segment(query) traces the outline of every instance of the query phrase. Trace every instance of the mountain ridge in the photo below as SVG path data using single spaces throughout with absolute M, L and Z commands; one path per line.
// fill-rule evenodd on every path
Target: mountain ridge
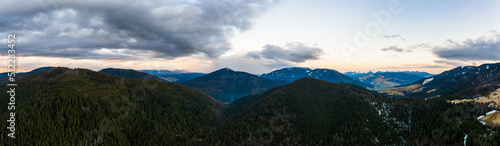
M 267 73 L 260 76 L 261 77 L 273 80 L 291 82 L 295 81 L 302 78 L 309 77 L 319 79 L 330 82 L 336 83 L 343 82 L 350 83 L 362 86 L 362 87 L 373 88 L 373 86 L 369 84 L 363 83 L 359 81 L 352 79 L 349 77 L 335 70 L 331 69 L 314 69 L 299 67 L 294 67 L 290 68 L 284 68 Z
M 260 93 L 268 89 L 278 86 L 286 84 L 288 82 L 274 81 L 259 77 L 255 75 L 244 72 L 236 71 L 232 70 L 228 68 L 223 68 L 203 76 L 201 76 L 185 82 L 181 84 L 183 84 L 203 92 L 215 98 L 224 102 L 228 102 L 233 101 L 241 97 L 255 94 Z

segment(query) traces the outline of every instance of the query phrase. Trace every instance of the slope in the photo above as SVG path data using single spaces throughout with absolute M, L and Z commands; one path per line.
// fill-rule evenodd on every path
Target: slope
M 180 70 L 182 71 L 180 71 L 158 70 L 137 70 L 140 72 L 146 73 L 158 76 L 163 78 L 170 82 L 181 83 L 185 82 L 192 79 L 205 75 L 204 73 L 188 72 Z
M 388 99 L 368 91 L 352 88 L 338 84 L 310 78 L 304 78 L 287 85 L 275 88 L 260 94 L 241 98 L 231 104 L 233 111 L 228 111 L 231 115 L 219 130 L 219 133 L 225 141 L 221 144 L 228 145 L 242 144 L 245 145 L 265 145 L 269 144 L 282 145 L 318 145 L 341 144 L 347 145 L 360 144 L 397 144 L 403 142 L 398 137 L 393 124 L 389 124 L 379 115 L 374 107 L 381 108 L 383 104 L 376 104 L 386 102 Z
M 183 83 L 185 85 L 203 92 L 204 93 L 211 96 L 216 99 L 224 102 L 228 102 L 233 101 L 241 97 L 260 93 L 274 87 L 286 84 L 286 82 L 269 80 L 244 72 L 239 72 L 226 68 L 224 68 L 211 73 L 188 81 Z
M 477 96 L 486 95 L 500 88 L 500 62 L 495 64 L 484 64 L 480 66 L 464 66 L 453 69 L 434 76 L 422 79 L 410 85 L 396 87 L 380 91 L 380 93 L 392 96 L 409 96 L 426 98 L 427 97 L 436 97 L 443 96 L 449 99 L 459 99 L 476 97 Z
M 175 144 L 182 145 L 206 143 L 208 140 L 205 133 L 211 133 L 220 122 L 222 118 L 221 111 L 224 105 L 203 93 L 179 84 L 149 80 L 128 79 L 104 74 L 84 69 L 53 68 L 54 69 L 29 76 L 18 81 L 16 104 L 16 137 L 14 141 L 5 136 L 0 137 L 3 144 L 10 145 L 140 145 L 148 144 L 169 145 Z M 6 108 L 0 108 L 1 119 L 8 119 Z M 0 103 L 7 103 L 9 98 L 1 98 Z M 0 88 L 4 92 L 7 87 L 1 84 Z M 1 122 L 0 126 L 7 127 L 7 122 Z M 0 130 L 0 134 L 7 135 L 6 130 Z

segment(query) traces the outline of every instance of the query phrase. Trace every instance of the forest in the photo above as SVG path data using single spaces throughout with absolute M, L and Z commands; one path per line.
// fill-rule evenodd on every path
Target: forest
M 500 128 L 483 125 L 475 118 L 493 109 L 484 104 L 463 103 L 453 105 L 443 98 L 438 98 L 426 100 L 418 98 L 388 98 L 353 84 L 333 83 L 310 78 L 301 79 L 289 84 L 273 88 L 262 93 L 241 98 L 227 105 L 194 89 L 179 84 L 154 80 L 129 79 L 105 74 L 85 69 L 54 68 L 54 69 L 28 76 L 18 81 L 16 114 L 17 128 L 16 139 L 12 139 L 7 136 L 7 130 L 0 130 L 2 145 L 9 145 L 355 145 L 359 144 L 376 145 L 461 145 L 465 143 L 469 145 L 500 145 Z M 0 108 L 1 118 L 6 119 L 10 116 L 6 108 Z M 0 103 L 5 104 L 9 102 L 7 98 L 1 98 Z M 7 127 L 8 122 L 1 122 L 0 126 Z M 0 89 L 7 90 L 7 86 L 1 84 Z

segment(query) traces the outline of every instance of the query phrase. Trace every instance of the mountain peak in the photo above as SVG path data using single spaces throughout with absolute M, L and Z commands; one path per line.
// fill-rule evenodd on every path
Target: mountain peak
M 222 68 L 214 72 L 225 71 L 235 72 L 235 71 L 227 67 L 223 68 Z
M 224 68 L 208 74 L 182 83 L 205 93 L 221 101 L 225 102 L 229 102 L 241 97 L 251 95 L 257 94 L 274 87 L 283 85 L 288 82 L 268 80 L 270 79 L 261 78 L 255 75 L 246 72 L 234 71 L 228 68 Z

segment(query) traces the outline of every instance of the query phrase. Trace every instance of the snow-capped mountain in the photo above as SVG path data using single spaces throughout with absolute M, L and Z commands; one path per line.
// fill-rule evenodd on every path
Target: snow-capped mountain
M 495 64 L 485 64 L 478 66 L 461 66 L 434 76 L 422 79 L 410 85 L 393 88 L 381 91 L 381 93 L 396 96 L 403 96 L 426 97 L 446 96 L 452 99 L 468 98 L 481 95 L 485 95 L 492 91 L 494 91 L 500 87 L 500 62 Z
M 295 81 L 299 79 L 307 77 L 314 78 L 330 82 L 339 83 L 339 82 L 350 83 L 358 85 L 367 88 L 373 88 L 373 86 L 369 84 L 365 83 L 352 79 L 345 75 L 335 70 L 329 69 L 314 69 L 297 67 L 294 67 L 290 68 L 285 68 L 281 69 L 265 74 L 261 75 L 260 77 L 273 80 L 291 82 Z

